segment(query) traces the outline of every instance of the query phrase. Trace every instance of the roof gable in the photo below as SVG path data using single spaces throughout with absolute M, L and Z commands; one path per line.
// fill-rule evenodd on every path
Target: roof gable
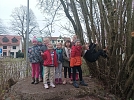
M 0 45 L 5 46 L 16 46 L 20 45 L 20 42 L 22 38 L 21 36 L 13 35 L 0 35 Z
M 9 40 L 6 36 L 2 38 L 2 41 L 5 42 L 9 42 Z
M 13 39 L 12 37 L 12 43 L 15 43 L 19 41 L 14 37 Z

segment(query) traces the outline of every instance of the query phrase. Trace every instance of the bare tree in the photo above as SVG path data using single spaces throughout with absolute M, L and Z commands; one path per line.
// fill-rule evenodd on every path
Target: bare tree
M 99 59 L 98 61 L 98 65 L 95 64 L 97 63 L 91 63 L 87 62 L 89 69 L 90 73 L 94 76 L 96 77 L 104 83 L 107 89 L 109 89 L 112 93 L 117 95 L 121 97 L 122 100 L 126 100 L 132 98 L 134 98 L 134 90 L 133 92 L 134 84 L 133 80 L 134 78 L 134 37 L 131 36 L 131 33 L 134 34 L 134 7 L 132 6 L 133 0 L 39 0 L 39 2 L 43 4 L 42 2 L 48 2 L 48 1 L 52 3 L 55 1 L 55 2 L 60 1 L 63 7 L 63 11 L 64 11 L 66 16 L 72 24 L 73 28 L 75 32 L 81 40 L 83 43 L 83 38 L 84 30 L 87 35 L 88 39 L 88 41 L 92 41 L 95 42 L 96 40 L 99 42 L 99 46 L 102 48 L 108 47 L 108 53 L 109 59 Z M 70 31 L 67 27 L 63 27 L 66 29 Z M 53 7 L 52 5 L 50 6 Z
M 54 27 L 56 26 L 55 22 L 59 21 L 62 16 L 60 12 L 61 6 L 60 1 L 54 0 L 37 0 L 39 1 L 38 4 L 39 8 L 44 14 L 44 21 L 45 23 L 44 28 L 43 28 L 39 31 L 42 33 L 46 32 L 44 33 L 47 33 L 46 36 L 50 36 L 51 38 L 51 34 L 55 32 L 55 28 Z
M 11 23 L 11 30 L 15 32 L 17 34 L 21 36 L 22 36 L 22 37 L 24 44 L 24 48 L 26 48 L 26 37 L 27 29 L 26 25 L 27 15 L 27 7 L 25 6 L 22 6 L 15 8 L 11 15 L 12 18 Z M 39 34 L 38 24 L 36 20 L 36 18 L 32 10 L 30 8 L 29 15 L 29 35 L 32 35 Z M 26 53 L 27 52 L 24 52 L 24 57 Z
M 5 25 L 3 23 L 1 19 L 0 20 L 0 34 L 7 34 L 7 29 Z

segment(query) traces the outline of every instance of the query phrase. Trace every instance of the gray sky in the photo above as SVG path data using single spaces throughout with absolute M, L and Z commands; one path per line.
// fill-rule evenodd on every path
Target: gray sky
M 10 22 L 11 17 L 10 16 L 15 7 L 20 7 L 20 5 L 24 5 L 27 6 L 27 0 L 0 0 L 0 19 L 2 19 L 5 25 L 9 27 L 8 25 L 11 25 L 9 24 Z M 30 4 L 29 2 L 30 6 L 29 4 L 30 7 L 33 11 L 37 19 L 37 21 L 40 27 L 40 29 L 42 29 L 44 25 L 43 19 L 44 19 L 43 15 L 40 10 L 39 8 L 38 10 L 37 4 L 37 0 L 29 0 Z M 62 33 L 59 33 L 62 31 L 57 31 L 61 29 L 59 28 L 55 31 L 56 32 L 51 35 L 54 36 L 58 36 Z

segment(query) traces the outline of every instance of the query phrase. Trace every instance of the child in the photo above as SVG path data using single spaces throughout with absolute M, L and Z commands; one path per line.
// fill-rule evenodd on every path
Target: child
M 40 64 L 40 82 L 43 82 L 43 58 L 39 64 Z M 42 38 L 38 37 L 37 39 L 38 43 L 38 47 L 40 50 L 41 53 L 41 47 L 43 46 L 42 43 Z
M 97 51 L 95 50 L 96 44 L 92 43 L 90 45 L 86 44 L 86 46 L 85 44 L 83 49 L 85 50 L 83 58 L 84 57 L 87 61 L 92 62 L 94 62 L 99 59 L 100 55 L 101 56 L 105 58 L 107 58 L 106 51 L 104 50 L 99 50 Z
M 47 50 L 43 53 L 41 53 L 42 57 L 44 61 L 43 65 L 44 63 L 44 77 L 43 84 L 44 82 L 44 86 L 47 90 L 49 88 L 47 82 L 48 78 L 50 82 L 50 86 L 54 88 L 55 88 L 55 85 L 53 84 L 54 76 L 54 71 L 55 67 L 57 67 L 58 66 L 57 59 L 56 51 L 53 49 L 53 45 L 49 43 L 47 46 L 48 50 Z
M 32 68 L 32 80 L 31 84 L 38 84 L 39 82 L 39 63 L 41 60 L 41 55 L 39 51 L 40 51 L 37 45 L 37 39 L 35 36 L 32 41 L 33 45 L 29 50 L 28 53 L 29 58 Z
M 75 34 L 72 38 L 72 43 L 71 41 L 72 46 L 75 45 L 75 42 L 78 38 L 77 34 L 76 36 Z M 78 81 L 78 74 L 79 74 L 77 69 L 76 72 L 76 81 Z M 71 81 L 73 78 L 72 77 L 72 73 L 73 73 L 71 68 Z
M 64 45 L 65 47 L 63 49 L 63 54 L 62 52 L 63 56 L 63 64 L 62 62 L 64 69 L 64 79 L 63 84 L 66 84 L 67 82 L 67 73 L 68 71 L 69 83 L 72 84 L 71 77 L 71 72 L 70 61 L 71 47 L 71 41 L 69 40 L 67 40 Z
M 47 50 L 47 46 L 50 42 L 50 39 L 48 38 L 44 38 L 44 45 L 42 45 L 41 50 L 43 52 L 45 52 Z
M 82 77 L 82 71 L 81 67 L 82 61 L 81 59 L 82 49 L 80 42 L 80 41 L 78 38 L 76 41 L 75 39 L 75 44 L 76 45 L 72 46 L 71 50 L 71 54 L 70 65 L 72 67 L 73 71 L 73 85 L 75 88 L 79 88 L 79 85 L 77 84 L 75 74 L 76 76 L 76 71 L 77 69 L 79 73 L 80 85 L 85 86 L 87 86 L 87 83 L 86 85 Z
M 72 38 L 72 45 L 75 45 L 75 40 L 77 40 L 77 35 L 74 35 Z
M 50 43 L 50 39 L 48 38 L 44 38 L 43 43 L 44 41 L 44 45 L 42 45 L 41 49 L 42 50 L 40 51 L 44 53 L 47 49 L 47 45 Z M 43 72 L 42 72 L 44 75 L 44 66 L 43 68 Z M 49 80 L 49 78 L 47 83 L 50 84 Z
M 55 72 L 55 84 L 62 84 L 62 60 L 63 62 L 62 54 L 63 50 L 62 47 L 62 43 L 57 43 L 56 48 L 57 46 L 56 51 L 56 52 L 58 59 L 58 67 L 56 67 Z

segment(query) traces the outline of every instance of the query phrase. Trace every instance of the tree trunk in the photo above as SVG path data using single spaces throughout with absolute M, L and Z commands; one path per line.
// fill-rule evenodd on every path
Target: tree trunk
M 86 2 L 86 0 L 80 0 L 79 2 L 81 6 L 83 17 L 84 15 L 84 19 L 86 26 L 86 28 L 89 40 L 90 44 L 92 42 L 91 38 L 91 34 L 92 32 L 90 28 L 88 14 L 89 14 L 88 9 Z M 94 40 L 94 39 L 93 38 L 93 40 Z
M 76 7 L 74 0 L 70 0 L 72 13 L 73 13 L 74 18 L 77 28 L 77 32 L 79 32 L 75 34 L 77 34 L 79 39 L 80 39 L 82 44 L 84 44 L 83 31 L 79 18 L 79 17 Z

